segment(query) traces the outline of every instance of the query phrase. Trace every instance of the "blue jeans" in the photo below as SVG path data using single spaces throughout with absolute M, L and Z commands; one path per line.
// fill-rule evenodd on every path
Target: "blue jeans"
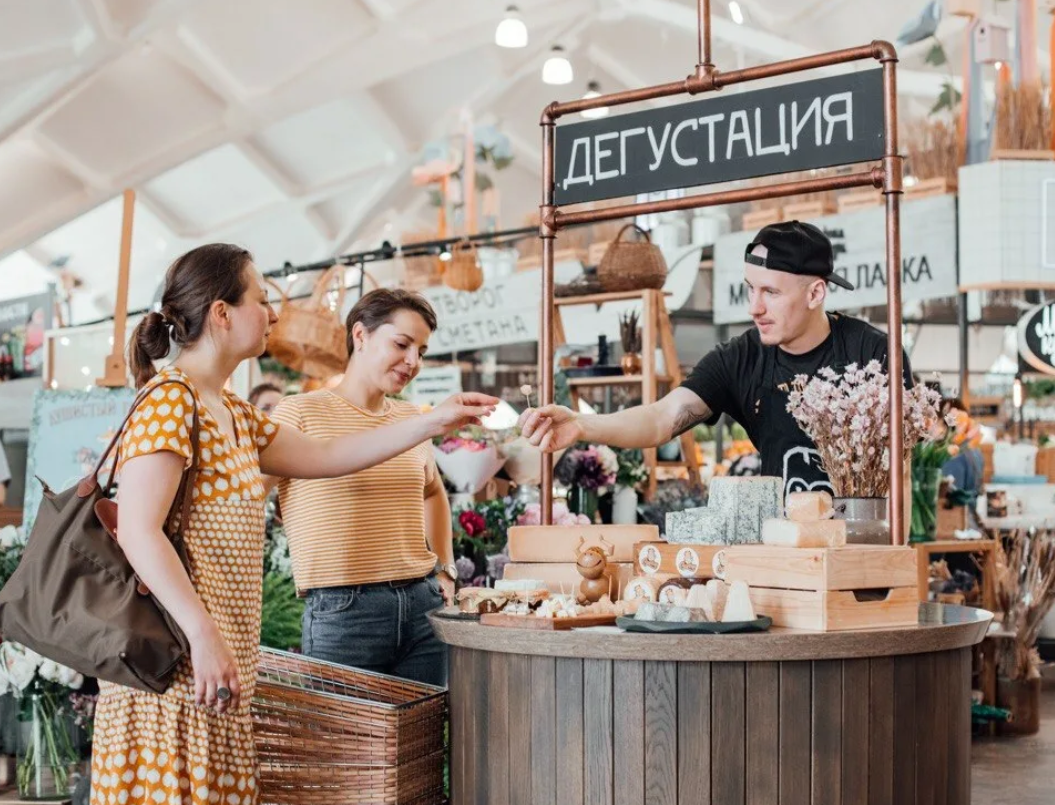
M 302 621 L 302 650 L 308 657 L 438 686 L 447 685 L 447 648 L 435 635 L 427 618 L 428 613 L 442 606 L 443 600 L 437 579 L 433 577 L 395 586 L 385 584 L 320 588 L 309 591 Z

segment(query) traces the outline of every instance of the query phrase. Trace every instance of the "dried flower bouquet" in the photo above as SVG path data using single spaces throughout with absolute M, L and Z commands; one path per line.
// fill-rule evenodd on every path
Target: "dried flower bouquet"
M 822 368 L 814 378 L 802 375 L 796 377 L 789 397 L 787 409 L 817 447 L 822 465 L 830 478 L 837 497 L 887 497 L 889 490 L 889 377 L 879 362 L 874 360 L 862 368 L 850 363 L 841 375 L 829 367 Z M 906 454 L 927 435 L 938 417 L 939 394 L 924 386 L 918 385 L 904 392 L 904 443 Z

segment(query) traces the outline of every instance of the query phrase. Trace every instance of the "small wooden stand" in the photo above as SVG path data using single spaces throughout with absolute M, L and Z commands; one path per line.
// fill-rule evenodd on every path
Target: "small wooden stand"
M 106 360 L 103 377 L 96 379 L 96 385 L 102 387 L 119 388 L 127 386 L 127 366 L 124 354 L 125 336 L 127 317 L 132 234 L 135 202 L 135 191 L 126 188 L 123 198 L 124 203 L 117 292 L 115 301 L 113 346 L 110 354 Z
M 626 375 L 609 377 L 571 378 L 568 382 L 574 408 L 579 404 L 579 389 L 587 387 L 604 387 L 622 385 L 641 385 L 643 406 L 655 402 L 659 399 L 658 389 L 661 384 L 670 389 L 680 384 L 682 377 L 673 338 L 672 327 L 662 291 L 653 289 L 589 295 L 554 299 L 554 349 L 567 342 L 561 316 L 563 307 L 590 304 L 600 307 L 603 303 L 642 299 L 642 370 L 640 375 Z M 656 447 L 643 450 L 646 465 L 649 469 L 649 478 L 644 497 L 649 500 L 655 493 L 657 481 L 656 470 L 660 467 L 678 467 L 687 470 L 689 482 L 695 485 L 700 485 L 699 468 L 692 432 L 688 431 L 680 436 L 682 460 L 673 462 L 658 462 Z M 659 376 L 656 369 L 655 352 L 657 347 L 662 349 L 666 375 Z

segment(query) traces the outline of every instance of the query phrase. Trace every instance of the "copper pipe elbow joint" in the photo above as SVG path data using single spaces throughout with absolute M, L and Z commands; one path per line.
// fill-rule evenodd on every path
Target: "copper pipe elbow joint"
M 882 62 L 898 62 L 898 56 L 895 46 L 889 42 L 884 40 L 873 40 L 872 45 L 874 58 Z

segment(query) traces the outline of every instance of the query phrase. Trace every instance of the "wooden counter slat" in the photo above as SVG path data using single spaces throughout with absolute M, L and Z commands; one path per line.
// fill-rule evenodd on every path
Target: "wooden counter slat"
M 812 680 L 813 709 L 811 722 L 812 760 L 812 774 L 813 778 L 811 805 L 839 805 L 841 781 L 842 713 L 842 662 L 826 660 L 813 663 Z
M 556 670 L 557 660 L 551 657 L 534 656 L 530 658 L 531 678 L 531 782 L 532 802 L 541 805 L 558 805 L 556 795 L 556 769 L 557 747 L 553 737 L 556 733 Z
M 613 698 L 615 702 L 613 725 L 614 801 L 615 805 L 635 805 L 645 800 L 644 776 L 645 741 L 644 690 L 644 661 L 626 661 L 614 663 L 613 676 Z
M 747 720 L 746 763 L 752 772 L 747 778 L 746 805 L 768 805 L 779 801 L 779 725 L 780 721 L 779 662 L 764 663 L 751 663 L 746 665 L 746 716 Z
M 489 802 L 495 805 L 509 805 L 509 786 L 504 784 L 509 778 L 510 741 L 497 739 L 497 736 L 508 736 L 510 723 L 509 716 L 509 684 L 508 673 L 510 664 L 509 659 L 498 655 L 489 655 L 489 698 L 495 704 L 485 710 L 488 736 L 494 739 L 487 741 L 490 748 L 487 756 L 490 797 Z M 523 747 L 516 747 L 516 751 L 523 751 Z
M 612 660 L 585 660 L 583 664 L 585 765 L 584 770 L 584 805 L 614 805 L 613 785 L 614 775 L 613 736 L 614 730 Z
M 562 658 L 556 661 L 556 744 L 557 748 L 556 769 L 556 798 L 558 805 L 584 805 L 583 776 L 584 729 L 583 710 L 584 695 L 583 678 L 583 660 Z
M 812 662 L 782 662 L 780 670 L 780 805 L 809 805 L 811 789 L 811 716 L 812 694 Z
M 938 734 L 946 729 L 949 725 L 937 723 L 937 708 L 935 700 L 938 681 L 936 677 L 937 671 L 934 654 L 927 654 L 918 658 L 915 664 L 916 676 L 916 708 L 917 730 L 924 729 L 929 734 Z M 937 750 L 936 741 L 916 746 L 916 803 L 930 805 L 935 804 L 935 767 L 937 760 Z
M 842 663 L 842 762 L 842 798 L 844 803 L 860 803 L 864 805 L 868 802 L 869 726 L 868 692 L 870 679 L 870 660 L 848 660 Z
M 894 721 L 893 766 L 893 802 L 897 805 L 914 805 L 916 801 L 916 785 L 915 776 L 917 748 L 913 741 L 906 740 L 904 736 L 915 736 L 917 728 L 916 667 L 920 657 L 899 656 L 894 659 L 893 679 Z
M 684 718 L 680 721 L 678 739 L 678 789 L 684 797 L 684 792 L 699 792 L 697 802 L 701 805 L 713 805 L 711 796 L 712 776 L 711 720 L 713 711 L 711 704 L 711 665 L 707 663 L 679 663 L 678 670 L 678 700 L 681 711 L 687 714 L 699 714 L 698 718 Z
M 936 696 L 932 707 L 934 719 L 933 726 L 940 738 L 934 742 L 935 762 L 933 769 L 933 801 L 935 805 L 947 805 L 947 798 L 949 778 L 949 746 L 945 735 L 950 728 L 951 709 L 947 697 Z M 954 651 L 934 655 L 935 675 L 932 685 L 955 685 L 952 661 L 956 659 Z
M 475 677 L 484 684 L 477 684 L 473 691 L 470 717 L 475 740 L 489 746 L 494 737 L 488 731 L 489 724 L 488 717 L 490 694 L 486 681 L 490 674 L 490 657 L 485 653 L 475 652 L 473 665 Z M 469 771 L 476 783 L 476 802 L 490 802 L 490 781 L 487 756 L 476 756 Z M 501 704 L 496 699 L 496 707 Z
M 745 801 L 745 779 L 746 759 L 745 755 L 746 721 L 745 703 L 746 695 L 746 668 L 744 663 L 725 663 L 712 665 L 712 709 L 711 716 L 712 744 L 712 803 L 741 803 Z
M 893 747 L 895 739 L 894 726 L 894 660 L 888 656 L 869 659 L 870 672 L 869 689 L 869 710 L 868 723 L 869 733 L 868 770 L 868 805 L 894 805 L 893 794 Z
M 971 649 L 965 648 L 954 653 L 959 655 L 952 672 L 953 686 L 956 692 L 954 701 L 959 703 L 952 708 L 953 716 L 950 720 L 950 732 L 952 736 L 971 733 Z M 952 766 L 949 783 L 949 805 L 970 800 L 971 778 L 970 772 L 971 756 L 971 743 L 967 741 L 957 742 L 953 741 L 950 751 L 950 762 Z
M 647 802 L 651 805 L 678 805 L 677 756 L 677 729 L 678 711 L 676 666 L 666 662 L 645 661 L 644 715 L 645 719 L 645 772 L 644 779 Z
M 532 725 L 531 716 L 533 708 L 531 700 L 526 697 L 509 696 L 509 784 L 511 805 L 532 805 Z M 509 691 L 531 690 L 533 657 L 524 655 L 516 655 L 512 659 L 508 676 Z
M 465 735 L 469 730 L 466 717 L 466 712 L 471 696 L 472 671 L 468 664 L 472 663 L 473 657 L 471 650 L 451 646 L 449 653 L 449 688 L 451 696 L 450 721 L 450 734 Z M 470 755 L 460 743 L 452 742 L 450 761 L 450 778 L 452 790 L 466 791 L 469 785 L 469 778 L 466 772 L 466 764 Z

